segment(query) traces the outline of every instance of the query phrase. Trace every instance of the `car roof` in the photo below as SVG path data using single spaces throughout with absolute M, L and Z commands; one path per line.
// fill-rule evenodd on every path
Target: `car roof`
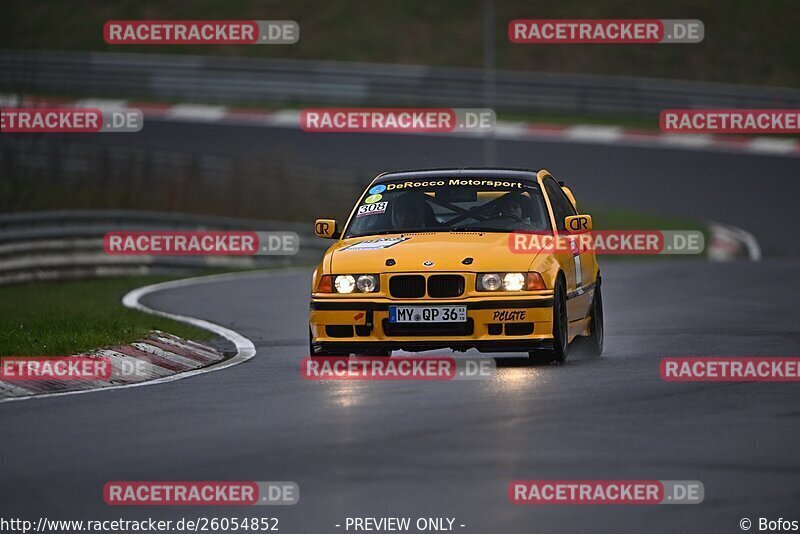
M 537 181 L 537 171 L 528 169 L 502 168 L 486 167 L 488 168 L 474 167 L 466 167 L 462 168 L 448 168 L 407 170 L 382 173 L 372 183 L 380 183 L 391 181 L 409 179 L 461 178 L 487 178 L 520 179 L 533 181 Z

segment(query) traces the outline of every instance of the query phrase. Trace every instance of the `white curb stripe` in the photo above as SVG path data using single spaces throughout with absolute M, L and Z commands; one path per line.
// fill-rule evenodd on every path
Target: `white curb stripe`
M 798 149 L 797 143 L 791 139 L 775 139 L 763 137 L 758 137 L 753 139 L 749 143 L 749 149 L 755 151 L 769 153 L 774 153 L 783 154 L 790 153 Z
M 212 106 L 188 104 L 179 104 L 167 109 L 166 117 L 194 121 L 211 122 L 218 121 L 226 117 L 227 111 L 224 106 Z
M 208 348 L 203 348 L 199 345 L 194 345 L 186 343 L 181 343 L 178 341 L 162 335 L 153 337 L 155 341 L 158 341 L 176 348 L 193 352 L 205 358 L 214 359 L 219 359 L 219 354 Z
M 180 355 L 176 353 L 166 351 L 158 347 L 141 342 L 137 342 L 130 345 L 143 352 L 148 353 L 183 366 L 190 368 L 190 369 L 203 364 Z
M 104 356 L 110 360 L 113 371 L 111 375 L 111 379 L 124 380 L 131 382 L 139 382 L 170 375 L 174 372 L 149 362 L 112 350 L 102 350 L 96 352 L 100 356 Z M 142 371 L 141 375 L 128 376 L 122 373 L 131 365 L 135 366 L 137 373 Z
M 528 127 L 525 123 L 519 122 L 509 122 L 499 121 L 495 124 L 494 132 L 497 136 L 503 138 L 518 138 L 525 137 L 528 133 Z
M 658 141 L 663 144 L 673 146 L 679 146 L 693 148 L 700 148 L 709 146 L 713 144 L 713 139 L 710 135 L 704 134 L 664 134 L 657 137 Z
M 9 107 L 20 107 L 21 100 L 19 96 L 15 94 L 0 94 L 0 106 Z
M 612 143 L 617 141 L 623 137 L 623 130 L 621 127 L 611 126 L 587 125 L 579 125 L 568 128 L 565 132 L 566 138 L 579 141 L 589 141 L 605 143 Z
M 73 104 L 78 107 L 91 108 L 96 108 L 102 111 L 109 111 L 125 109 L 128 107 L 128 100 L 96 99 L 82 99 L 74 102 Z
M 268 117 L 265 122 L 270 125 L 275 126 L 285 126 L 296 128 L 300 128 L 301 122 L 301 112 L 296 110 L 281 110 L 271 113 Z

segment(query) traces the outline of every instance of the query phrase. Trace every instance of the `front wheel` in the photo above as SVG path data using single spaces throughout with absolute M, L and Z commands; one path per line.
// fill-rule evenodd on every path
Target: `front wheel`
M 568 355 L 568 322 L 566 300 L 566 296 L 563 282 L 559 277 L 554 292 L 552 321 L 553 349 L 545 351 L 537 351 L 529 352 L 529 357 L 531 361 L 538 363 L 550 363 L 558 365 L 565 363 Z
M 604 344 L 604 324 L 602 300 L 601 287 L 599 279 L 595 289 L 590 316 L 590 335 L 585 338 L 584 347 L 587 354 L 593 357 L 598 357 L 602 355 Z

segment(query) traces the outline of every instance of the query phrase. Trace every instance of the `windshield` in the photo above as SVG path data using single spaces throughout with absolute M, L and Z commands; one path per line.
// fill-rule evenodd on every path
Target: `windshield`
M 545 231 L 550 229 L 548 213 L 538 183 L 526 180 L 437 178 L 391 182 L 374 185 L 362 197 L 345 233 L 344 238 L 414 231 L 435 232 L 474 231 L 497 232 L 526 231 Z

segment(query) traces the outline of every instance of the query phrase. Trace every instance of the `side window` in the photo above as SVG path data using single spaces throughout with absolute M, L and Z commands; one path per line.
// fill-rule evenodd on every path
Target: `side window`
M 544 179 L 544 186 L 552 206 L 556 224 L 558 230 L 565 230 L 564 219 L 568 216 L 577 214 L 571 203 L 559 185 L 551 178 Z

